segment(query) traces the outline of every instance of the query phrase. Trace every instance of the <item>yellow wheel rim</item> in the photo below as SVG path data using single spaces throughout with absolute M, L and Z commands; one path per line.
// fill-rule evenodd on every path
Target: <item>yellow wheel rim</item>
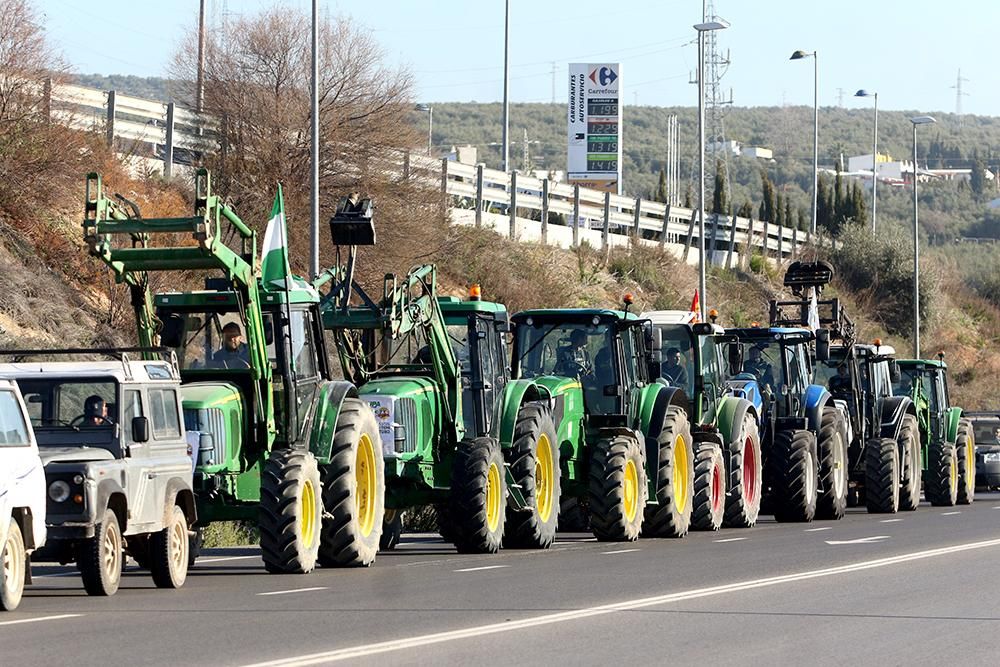
M 308 548 L 312 546 L 315 539 L 316 513 L 316 491 L 311 480 L 306 480 L 304 483 L 300 506 L 300 523 L 301 533 L 304 545 Z
M 689 463 L 686 443 L 682 435 L 677 435 L 674 444 L 674 473 L 672 483 L 674 501 L 678 512 L 684 512 L 690 497 L 691 480 L 689 476 Z
M 374 529 L 376 512 L 375 508 L 377 491 L 376 476 L 377 472 L 373 444 L 368 434 L 362 434 L 358 444 L 355 466 L 356 482 L 356 513 L 359 530 L 363 537 L 368 537 Z
M 635 519 L 638 509 L 638 486 L 639 486 L 637 469 L 635 463 L 632 459 L 628 459 L 626 465 L 624 473 L 623 484 L 624 497 L 623 502 L 626 520 L 630 523 Z
M 966 438 L 966 445 L 965 483 L 967 492 L 970 496 L 974 490 L 975 486 L 975 446 L 972 438 Z
M 953 495 L 956 492 L 958 487 L 958 477 L 956 457 L 953 456 L 950 460 L 949 467 L 949 472 L 950 490 Z
M 487 526 L 490 532 L 496 531 L 499 525 L 501 513 L 501 484 L 499 468 L 496 464 L 491 462 L 488 471 L 486 493 L 486 512 Z
M 551 515 L 553 504 L 554 481 L 555 476 L 550 442 L 546 434 L 541 434 L 537 444 L 535 474 L 535 496 L 538 516 L 543 523 L 548 521 Z

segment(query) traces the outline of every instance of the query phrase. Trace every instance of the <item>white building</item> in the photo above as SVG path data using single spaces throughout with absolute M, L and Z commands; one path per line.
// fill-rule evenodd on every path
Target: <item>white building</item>
M 754 146 L 744 146 L 741 151 L 741 155 L 758 159 L 773 160 L 773 153 L 772 149 Z

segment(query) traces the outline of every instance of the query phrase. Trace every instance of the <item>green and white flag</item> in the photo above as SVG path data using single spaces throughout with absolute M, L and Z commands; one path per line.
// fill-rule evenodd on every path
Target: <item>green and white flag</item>
M 291 273 L 288 257 L 287 231 L 281 185 L 279 184 L 271 215 L 265 230 L 263 241 L 263 252 L 261 268 L 262 274 L 262 283 L 266 289 L 285 289 L 291 287 L 290 280 Z

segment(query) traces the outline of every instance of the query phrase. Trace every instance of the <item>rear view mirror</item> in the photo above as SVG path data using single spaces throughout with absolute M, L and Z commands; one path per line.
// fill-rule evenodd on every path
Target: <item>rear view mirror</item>
M 743 366 L 743 348 L 741 344 L 737 342 L 727 344 L 727 358 L 730 375 L 736 375 L 742 372 Z
M 692 325 L 692 331 L 696 336 L 700 336 L 711 335 L 713 332 L 713 327 L 711 323 L 705 322 L 700 322 Z
M 136 443 L 144 443 L 149 441 L 149 423 L 147 418 L 143 416 L 137 416 L 132 418 L 131 427 L 132 441 Z
M 649 345 L 652 359 L 658 364 L 662 362 L 662 330 L 655 326 L 649 328 Z
M 827 362 L 830 358 L 830 334 L 829 330 L 823 329 L 816 330 L 816 359 L 820 362 Z
M 495 313 L 496 328 L 498 332 L 504 333 L 508 333 L 511 331 L 511 327 L 507 312 L 503 311 Z
M 181 347 L 183 342 L 185 321 L 183 317 L 176 313 L 172 313 L 167 318 L 163 320 L 163 324 L 159 333 L 160 345 L 171 348 L 177 348 Z
M 889 368 L 890 378 L 893 383 L 899 383 L 901 379 L 901 372 L 900 368 L 895 360 L 891 360 L 889 364 Z

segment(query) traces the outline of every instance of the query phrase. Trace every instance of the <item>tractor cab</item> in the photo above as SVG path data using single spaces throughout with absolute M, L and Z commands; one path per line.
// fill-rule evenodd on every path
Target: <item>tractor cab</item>
M 738 339 L 742 349 L 742 370 L 733 377 L 756 380 L 762 392 L 774 405 L 776 418 L 795 418 L 803 416 L 805 405 L 803 399 L 812 383 L 813 367 L 809 345 L 814 337 L 811 331 L 795 328 L 774 327 L 770 328 L 748 328 L 726 330 Z

